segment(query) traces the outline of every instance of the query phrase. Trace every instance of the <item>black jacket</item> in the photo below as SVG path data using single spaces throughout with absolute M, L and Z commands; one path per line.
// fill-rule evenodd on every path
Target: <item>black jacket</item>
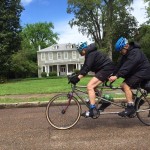
M 150 79 L 150 64 L 147 58 L 144 53 L 140 50 L 140 46 L 137 44 L 133 42 L 132 42 L 128 45 L 130 45 L 127 54 L 126 54 L 122 56 L 117 68 L 114 74 L 116 74 L 116 76 L 120 77 L 127 78 L 133 75 L 134 75 L 143 79 Z
M 99 51 L 97 51 L 97 48 L 94 43 L 92 44 L 91 44 L 88 46 L 86 51 L 84 64 L 80 71 L 80 74 L 84 76 L 90 71 L 97 73 L 98 71 L 102 69 L 105 70 L 109 69 L 109 68 L 113 69 L 111 68 L 114 67 L 114 66 L 111 60 L 105 55 Z

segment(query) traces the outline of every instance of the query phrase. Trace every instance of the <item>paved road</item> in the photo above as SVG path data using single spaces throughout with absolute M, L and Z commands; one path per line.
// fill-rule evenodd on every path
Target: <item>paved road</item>
M 88 118 L 89 119 L 81 118 L 75 127 L 71 128 L 73 129 L 63 131 L 52 128 L 48 123 L 45 117 L 45 107 L 35 107 L 33 108 L 24 108 L 4 109 L 0 109 L 0 150 L 150 150 L 150 127 L 145 126 L 136 118 L 132 119 L 128 119 L 122 118 L 116 115 L 109 115 L 101 116 L 101 118 L 95 120 Z

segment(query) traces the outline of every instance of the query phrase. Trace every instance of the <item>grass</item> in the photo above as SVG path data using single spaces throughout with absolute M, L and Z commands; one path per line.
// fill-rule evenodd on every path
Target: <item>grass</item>
M 68 82 L 67 78 L 52 78 L 54 79 L 46 78 L 40 79 L 36 78 L 38 79 L 30 79 L 14 81 L 10 81 L 4 84 L 0 84 L 0 96 L 9 95 L 15 95 L 32 94 L 46 94 L 55 93 L 68 92 L 71 90 L 70 85 Z M 7 103 L 20 102 L 24 102 L 43 101 L 48 101 L 49 99 L 49 97 L 44 97 L 46 98 L 32 98 L 24 99 L 6 98 L 2 98 L 0 99 L 0 103 Z M 87 85 L 88 81 L 92 78 L 90 77 L 84 77 L 79 83 L 79 85 Z M 120 79 L 115 82 L 115 86 L 119 86 L 120 82 L 121 84 L 122 79 Z
M 30 80 L 24 80 L 13 82 L 9 82 L 4 84 L 0 84 L 0 95 L 6 95 L 23 94 L 40 94 L 53 93 L 66 92 L 70 91 L 70 84 L 68 84 L 67 78 L 56 78 L 52 79 L 48 79 Z M 84 77 L 79 83 L 79 85 L 86 85 L 91 78 L 92 77 Z M 121 80 L 117 80 L 115 85 L 119 86 Z

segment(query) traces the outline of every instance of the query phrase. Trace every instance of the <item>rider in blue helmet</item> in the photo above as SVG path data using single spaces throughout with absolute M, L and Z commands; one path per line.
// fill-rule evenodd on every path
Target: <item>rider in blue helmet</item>
M 125 110 L 125 111 L 120 112 L 119 115 L 124 117 L 127 116 L 129 117 L 133 115 L 135 112 L 132 89 L 135 88 L 137 88 L 140 83 L 145 80 L 149 80 L 150 78 L 150 64 L 148 60 L 148 59 L 140 48 L 140 47 L 136 42 L 132 42 L 128 43 L 128 41 L 126 38 L 122 37 L 118 39 L 115 45 L 115 49 L 116 51 L 121 53 L 122 55 L 122 56 L 118 65 L 112 76 L 109 79 L 110 82 L 116 81 L 115 80 L 120 77 L 125 79 L 121 85 L 122 88 L 125 93 L 126 98 L 127 102 L 127 107 Z
M 84 55 L 84 50 L 88 47 L 87 42 L 81 42 L 81 43 L 78 47 L 77 45 L 77 49 L 80 54 L 80 55 Z
M 126 38 L 122 37 L 120 38 L 119 38 L 115 45 L 115 50 L 118 52 L 120 52 L 125 46 L 128 42 L 128 40 Z

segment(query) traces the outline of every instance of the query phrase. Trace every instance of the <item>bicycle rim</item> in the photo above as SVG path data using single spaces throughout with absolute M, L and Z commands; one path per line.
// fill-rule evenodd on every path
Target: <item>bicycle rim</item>
M 80 117 L 81 108 L 79 103 L 75 97 L 72 97 L 69 104 L 69 99 L 68 94 L 59 94 L 52 98 L 49 102 L 46 109 L 46 115 L 47 119 L 51 126 L 52 126 L 57 129 L 63 130 L 68 129 L 72 127 L 79 121 Z
M 150 126 L 150 100 L 146 99 L 144 99 L 144 104 L 142 104 L 142 99 L 140 99 L 137 103 L 137 107 L 135 108 L 139 111 L 137 111 L 137 116 L 140 121 L 144 124 L 148 126 Z

